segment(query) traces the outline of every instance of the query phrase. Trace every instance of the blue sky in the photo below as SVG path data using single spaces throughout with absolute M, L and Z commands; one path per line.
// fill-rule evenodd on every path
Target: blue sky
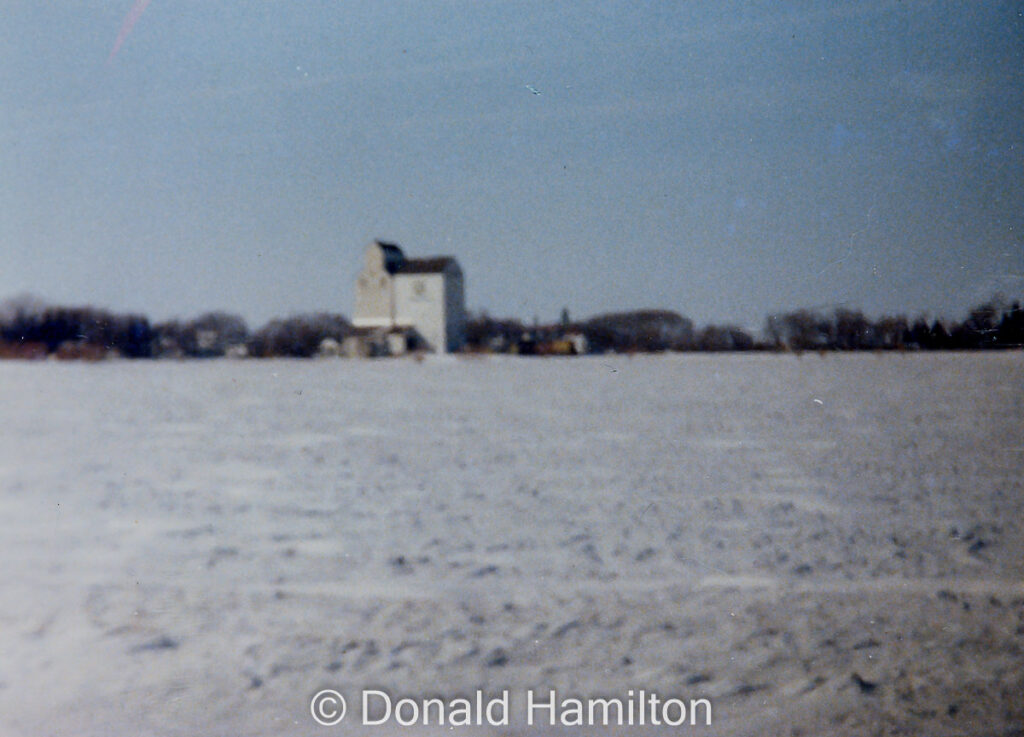
M 869 311 L 956 316 L 994 292 L 1024 297 L 1024 2 L 875 1 L 857 2 L 403 2 L 152 0 L 115 58 L 107 58 L 134 0 L 13 1 L 0 30 L 0 297 L 30 292 L 54 301 L 145 312 L 156 319 L 222 309 L 240 313 L 252 323 L 309 309 L 350 313 L 362 247 L 375 236 L 399 242 L 412 255 L 454 254 L 466 272 L 468 305 L 494 314 L 555 320 L 564 305 L 576 316 L 639 307 L 672 308 L 700 322 L 729 321 L 757 329 L 769 311 L 840 304 Z

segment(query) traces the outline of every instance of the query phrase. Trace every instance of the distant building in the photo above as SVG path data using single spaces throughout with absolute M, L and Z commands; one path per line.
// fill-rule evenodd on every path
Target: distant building
M 397 245 L 374 241 L 365 250 L 363 267 L 357 279 L 353 326 L 369 333 L 376 331 L 392 336 L 400 334 L 405 336 L 405 349 L 421 347 L 440 352 L 450 352 L 460 349 L 465 341 L 466 314 L 462 271 L 454 257 L 446 256 L 409 260 Z M 402 352 L 397 344 L 389 346 L 389 353 Z M 387 343 L 395 343 L 392 337 Z

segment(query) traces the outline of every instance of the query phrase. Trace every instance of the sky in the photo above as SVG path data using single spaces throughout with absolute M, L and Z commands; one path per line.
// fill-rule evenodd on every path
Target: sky
M 651 307 L 675 310 L 701 324 L 730 322 L 756 330 L 770 312 L 843 306 L 868 312 L 957 317 L 995 293 L 1024 298 L 1024 1 L 873 0 L 661 2 L 429 0 L 63 0 L 59 3 L 6 0 L 0 41 L 0 298 L 29 293 L 60 304 L 87 304 L 164 319 L 221 309 L 243 315 L 253 328 L 273 317 L 320 310 L 351 315 L 362 251 L 375 237 L 399 243 L 409 256 L 455 255 L 465 272 L 468 308 L 494 315 L 554 321 L 565 306 L 573 317 Z M 115 44 L 133 9 L 143 11 L 119 47 Z

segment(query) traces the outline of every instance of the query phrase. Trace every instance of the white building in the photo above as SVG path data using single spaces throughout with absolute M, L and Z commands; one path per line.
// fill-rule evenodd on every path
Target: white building
M 456 260 L 449 256 L 420 259 L 408 259 L 397 245 L 374 241 L 365 250 L 363 267 L 357 279 L 353 326 L 364 329 L 379 329 L 393 335 L 398 331 L 418 336 L 431 351 L 446 352 L 458 350 L 464 344 L 466 318 L 462 272 Z

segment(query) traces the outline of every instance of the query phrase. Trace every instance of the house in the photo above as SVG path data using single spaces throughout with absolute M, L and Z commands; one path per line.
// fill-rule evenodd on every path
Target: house
M 404 335 L 405 346 L 398 346 L 394 338 L 387 339 L 388 352 L 394 354 L 421 347 L 438 352 L 458 351 L 464 344 L 466 319 L 463 274 L 456 260 L 449 256 L 414 259 L 406 258 L 400 246 L 375 240 L 365 249 L 363 267 L 357 279 L 353 325 L 358 329 L 375 330 L 389 336 Z

